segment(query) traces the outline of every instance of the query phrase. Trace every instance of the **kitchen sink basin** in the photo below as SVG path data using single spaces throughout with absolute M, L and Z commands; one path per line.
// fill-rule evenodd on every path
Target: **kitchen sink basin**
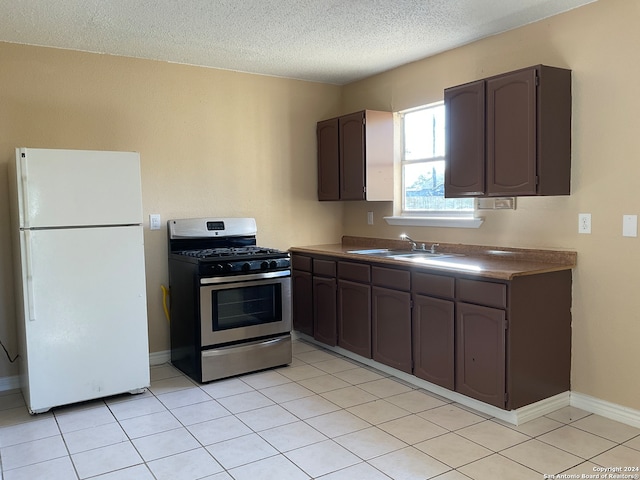
M 432 252 L 418 252 L 414 251 L 405 253 L 391 255 L 392 258 L 396 259 L 417 259 L 444 258 L 448 257 L 463 256 L 459 254 L 446 253 Z
M 373 256 L 388 257 L 397 255 L 401 255 L 415 253 L 410 251 L 404 250 L 377 249 L 363 249 L 361 250 L 352 250 L 345 252 L 350 254 L 367 255 Z
M 417 260 L 432 259 L 452 257 L 463 256 L 462 254 L 457 254 L 440 252 L 420 251 L 412 250 L 414 251 L 400 250 L 378 249 L 365 249 L 361 250 L 356 250 L 346 251 L 348 253 L 390 258 L 402 260 Z

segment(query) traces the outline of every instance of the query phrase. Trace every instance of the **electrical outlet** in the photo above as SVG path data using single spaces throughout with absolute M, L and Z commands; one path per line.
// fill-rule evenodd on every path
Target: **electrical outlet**
M 374 223 L 374 218 L 373 211 L 369 211 L 368 213 L 367 211 L 367 221 L 368 225 L 373 225 Z
M 637 215 L 623 215 L 623 236 L 628 237 L 637 237 Z
M 591 214 L 589 213 L 580 213 L 579 216 L 579 220 L 578 233 L 585 234 L 591 234 Z
M 150 214 L 149 217 L 150 230 L 160 230 L 161 228 L 161 218 L 160 214 Z

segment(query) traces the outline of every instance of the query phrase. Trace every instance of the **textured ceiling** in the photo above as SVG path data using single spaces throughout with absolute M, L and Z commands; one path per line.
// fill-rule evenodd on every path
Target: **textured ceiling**
M 476 40 L 548 17 L 594 1 L 590 0 L 8 0 L 0 2 L 0 41 L 62 48 L 166 61 L 336 84 L 345 84 Z

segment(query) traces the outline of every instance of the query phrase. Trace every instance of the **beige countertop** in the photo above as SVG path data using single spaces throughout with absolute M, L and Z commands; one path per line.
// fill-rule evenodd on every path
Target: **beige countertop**
M 329 244 L 294 247 L 290 248 L 291 253 L 334 256 L 345 260 L 361 261 L 412 268 L 416 268 L 504 280 L 510 280 L 517 276 L 530 275 L 572 269 L 576 266 L 577 253 L 572 251 L 542 250 L 441 243 L 436 250 L 441 253 L 453 253 L 461 256 L 415 260 L 403 260 L 348 252 L 355 250 L 385 248 L 397 250 L 411 250 L 408 241 L 344 236 L 341 244 Z M 432 243 L 425 242 L 428 249 Z

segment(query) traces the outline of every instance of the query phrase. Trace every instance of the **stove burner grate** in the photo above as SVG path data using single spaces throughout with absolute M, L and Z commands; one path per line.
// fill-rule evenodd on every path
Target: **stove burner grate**
M 254 246 L 247 246 L 243 247 L 216 248 L 184 250 L 176 252 L 178 254 L 202 259 L 207 258 L 220 258 L 243 257 L 258 255 L 275 255 L 284 253 L 278 250 Z

